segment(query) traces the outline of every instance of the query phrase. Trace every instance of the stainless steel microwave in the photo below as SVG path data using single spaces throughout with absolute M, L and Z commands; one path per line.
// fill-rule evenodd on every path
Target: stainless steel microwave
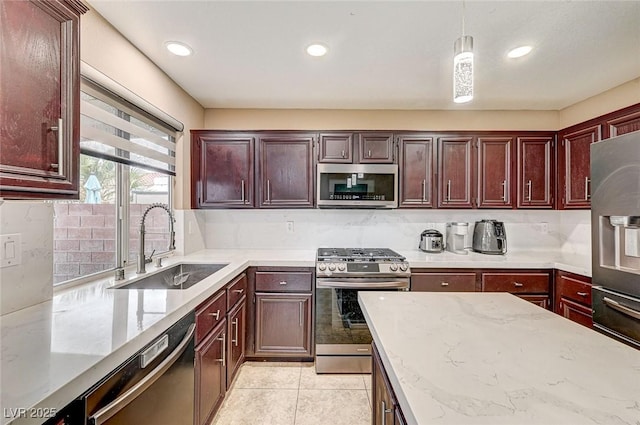
M 398 166 L 394 164 L 317 164 L 317 205 L 322 208 L 332 207 L 337 208 L 341 207 L 350 208 L 396 208 L 398 204 Z

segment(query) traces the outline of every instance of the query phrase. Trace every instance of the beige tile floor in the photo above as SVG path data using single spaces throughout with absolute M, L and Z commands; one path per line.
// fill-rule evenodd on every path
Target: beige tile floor
M 280 363 L 246 362 L 241 368 L 221 407 L 211 425 L 371 425 L 371 375 L 316 375 L 313 363 Z

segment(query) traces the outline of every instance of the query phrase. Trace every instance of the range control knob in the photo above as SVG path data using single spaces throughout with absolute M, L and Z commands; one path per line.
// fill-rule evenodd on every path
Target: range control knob
M 338 266 L 338 270 L 340 271 L 344 271 L 346 269 L 346 265 L 343 263 L 339 263 Z
M 331 263 L 328 265 L 328 269 L 331 271 L 334 271 L 336 268 L 335 264 Z
M 397 271 L 398 269 L 398 265 L 395 263 L 391 263 L 390 266 L 389 265 L 391 271 Z
M 322 263 L 321 262 L 318 266 L 318 268 L 320 271 L 324 271 L 326 268 L 326 264 Z
M 400 268 L 402 271 L 406 271 L 408 268 L 408 264 L 406 263 L 402 263 L 400 264 Z

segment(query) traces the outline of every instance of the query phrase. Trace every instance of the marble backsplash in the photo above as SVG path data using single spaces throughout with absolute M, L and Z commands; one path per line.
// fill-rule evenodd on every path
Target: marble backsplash
M 205 217 L 205 243 L 207 248 L 305 249 L 313 249 L 320 246 L 356 247 L 361 246 L 383 246 L 401 250 L 417 249 L 420 234 L 424 229 L 435 228 L 444 233 L 446 222 L 455 221 L 470 222 L 470 233 L 476 220 L 495 219 L 505 222 L 509 250 L 515 251 L 536 250 L 566 250 L 570 252 L 588 252 L 591 245 L 586 245 L 584 227 L 589 227 L 589 211 L 489 210 L 360 210 L 314 209 L 310 210 L 209 210 L 197 212 Z
M 21 264 L 0 268 L 0 314 L 2 315 L 28 307 L 51 299 L 53 292 L 53 204 L 40 201 L 4 201 L 0 206 L 0 234 L 21 234 Z

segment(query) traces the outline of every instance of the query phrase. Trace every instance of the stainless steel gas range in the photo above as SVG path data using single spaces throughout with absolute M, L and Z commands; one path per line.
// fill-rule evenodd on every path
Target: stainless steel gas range
M 372 338 L 357 300 L 357 291 L 408 291 L 410 281 L 410 269 L 405 257 L 389 249 L 383 248 L 320 248 L 317 252 L 316 263 L 315 360 L 317 373 L 371 373 L 371 346 Z

